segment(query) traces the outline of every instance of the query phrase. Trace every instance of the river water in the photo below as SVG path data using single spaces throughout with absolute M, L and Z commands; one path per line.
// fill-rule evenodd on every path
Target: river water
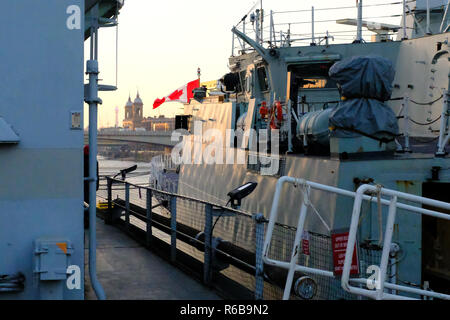
M 126 180 L 132 183 L 137 184 L 149 184 L 149 179 L 150 163 L 145 162 L 141 162 L 121 160 L 110 160 L 105 158 L 101 156 L 98 156 L 99 168 L 99 173 L 100 177 L 105 176 L 113 176 L 118 173 L 120 170 L 128 168 L 134 165 L 137 165 L 137 170 L 132 172 L 128 174 Z M 120 174 L 119 176 L 116 178 L 120 178 Z

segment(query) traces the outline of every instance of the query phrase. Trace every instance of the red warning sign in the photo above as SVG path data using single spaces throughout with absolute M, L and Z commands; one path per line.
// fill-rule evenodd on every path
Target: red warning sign
M 339 230 L 332 232 L 331 238 L 332 242 L 333 260 L 333 272 L 335 276 L 341 276 L 343 272 L 345 257 L 349 233 L 347 228 L 347 230 Z M 354 275 L 359 274 L 359 266 L 358 261 L 356 244 L 355 244 L 350 272 L 350 275 Z
M 301 247 L 302 245 L 302 253 L 305 255 L 310 255 L 310 235 L 308 231 L 303 231 L 302 238 Z

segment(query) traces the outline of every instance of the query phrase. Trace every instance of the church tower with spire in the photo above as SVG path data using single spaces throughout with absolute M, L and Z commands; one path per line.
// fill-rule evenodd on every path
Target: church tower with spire
M 143 102 L 140 96 L 138 91 L 133 103 L 131 99 L 130 95 L 125 106 L 125 118 L 123 121 L 123 127 L 127 129 L 134 130 L 142 127 L 143 115 Z
M 143 118 L 143 103 L 139 95 L 139 90 L 133 104 L 133 119 L 135 127 L 141 127 L 142 122 Z
M 126 128 L 134 130 L 133 117 L 133 104 L 131 100 L 131 97 L 129 96 L 128 100 L 125 106 L 125 117 L 123 121 L 123 127 Z

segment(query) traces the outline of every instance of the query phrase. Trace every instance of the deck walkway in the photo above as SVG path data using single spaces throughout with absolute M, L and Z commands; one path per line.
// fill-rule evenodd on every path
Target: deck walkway
M 105 291 L 107 299 L 118 300 L 214 300 L 221 299 L 218 295 L 153 253 L 148 250 L 113 226 L 105 225 L 103 221 L 97 218 L 97 272 L 99 280 Z M 88 272 L 88 239 L 87 232 L 85 232 L 85 300 L 97 299 L 90 283 Z

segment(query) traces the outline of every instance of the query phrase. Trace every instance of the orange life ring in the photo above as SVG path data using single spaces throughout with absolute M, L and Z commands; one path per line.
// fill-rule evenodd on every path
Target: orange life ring
M 275 101 L 273 106 L 271 110 L 271 112 L 270 119 L 271 117 L 270 127 L 273 129 L 279 129 L 281 126 L 283 119 L 283 115 L 282 106 L 280 101 Z

